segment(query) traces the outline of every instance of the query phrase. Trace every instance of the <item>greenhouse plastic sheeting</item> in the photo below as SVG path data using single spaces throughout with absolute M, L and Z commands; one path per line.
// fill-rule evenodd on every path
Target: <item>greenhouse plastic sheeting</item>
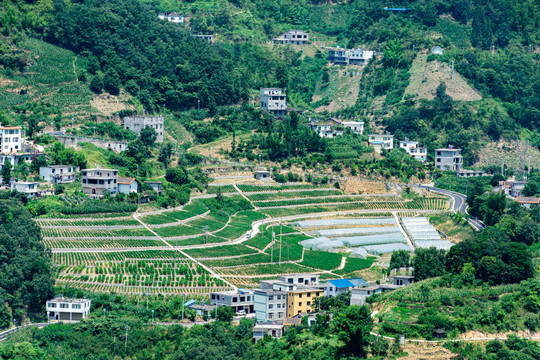
M 423 233 L 425 234 L 410 234 L 410 238 L 414 239 L 415 240 L 441 240 L 441 238 L 439 234 L 437 233 L 429 234 Z
M 367 257 L 367 250 L 363 248 L 356 248 L 358 249 L 354 249 L 350 255 L 351 258 L 357 258 L 366 259 Z
M 400 233 L 393 233 L 391 234 L 386 234 L 366 236 L 344 237 L 336 238 L 333 240 L 341 240 L 345 246 L 354 247 L 358 246 L 379 244 L 392 243 L 407 243 L 406 238 Z
M 346 236 L 351 235 L 376 234 L 393 233 L 400 232 L 399 227 L 393 226 L 389 227 L 378 227 L 356 228 L 347 228 L 335 229 L 319 230 L 315 233 L 321 236 L 331 237 Z
M 403 223 L 429 223 L 428 219 L 425 217 L 402 217 L 401 219 Z
M 403 250 L 411 252 L 415 250 L 410 246 L 400 243 L 395 243 L 393 244 L 375 245 L 365 246 L 361 247 L 363 248 L 368 252 L 366 253 L 377 255 L 394 252 L 394 251 Z
M 329 227 L 333 226 L 340 227 L 338 226 L 361 225 L 395 225 L 396 223 L 394 217 L 389 217 L 387 218 L 377 218 L 345 219 L 324 219 L 318 220 L 298 221 L 291 224 L 292 226 L 307 227 Z
M 418 240 L 420 241 L 415 241 L 416 247 L 419 248 L 427 248 L 434 247 L 438 249 L 447 250 L 449 250 L 454 244 L 447 240 Z

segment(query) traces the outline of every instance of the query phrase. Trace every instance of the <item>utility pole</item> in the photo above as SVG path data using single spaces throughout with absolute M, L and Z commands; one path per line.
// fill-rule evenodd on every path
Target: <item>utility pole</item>
M 452 60 L 451 63 L 451 79 L 453 79 L 454 73 L 454 60 Z
M 282 217 L 280 220 L 280 240 L 279 257 L 279 262 L 281 265 L 282 245 Z

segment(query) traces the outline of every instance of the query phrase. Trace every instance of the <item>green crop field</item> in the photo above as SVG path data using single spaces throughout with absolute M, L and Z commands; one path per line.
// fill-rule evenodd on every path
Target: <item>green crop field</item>
M 206 258 L 223 257 L 241 255 L 257 253 L 257 251 L 245 246 L 246 245 L 239 244 L 237 245 L 231 245 L 219 246 L 204 248 L 197 248 L 186 250 L 185 249 L 185 253 L 195 258 Z
M 257 192 L 274 191 L 303 189 L 326 188 L 334 188 L 328 184 L 319 185 L 309 184 L 296 184 L 278 185 L 280 184 L 274 185 L 259 185 L 239 184 L 238 187 L 242 192 Z
M 79 229 L 72 230 L 72 229 L 55 228 L 45 229 L 41 228 L 41 233 L 44 238 L 84 238 L 88 237 L 103 238 L 126 237 L 146 237 L 155 238 L 155 235 L 146 229 L 145 228 L 137 229 L 102 230 L 100 229 L 85 230 Z
M 243 256 L 234 258 L 228 259 L 213 260 L 203 261 L 204 264 L 213 268 L 216 267 L 227 267 L 243 265 L 247 265 L 263 263 L 270 263 L 271 259 L 268 254 L 264 254 L 256 253 L 257 254 Z
M 75 239 L 47 238 L 43 240 L 43 244 L 48 248 L 79 248 L 83 249 L 88 248 L 96 249 L 101 248 L 119 248 L 142 247 L 158 247 L 167 246 L 163 242 L 156 238 L 155 240 L 149 239 L 116 239 L 112 238 L 108 239 L 87 239 L 89 238 Z
M 208 186 L 207 191 L 208 194 L 216 194 L 219 192 L 223 193 L 221 194 L 228 193 L 237 193 L 237 191 L 234 187 L 233 185 L 216 185 L 214 186 Z
M 368 204 L 381 203 L 394 203 L 398 204 L 404 202 L 404 200 L 398 200 L 394 197 L 364 197 L 342 196 L 338 197 L 320 197 L 305 199 L 291 199 L 287 200 L 275 201 L 253 202 L 253 206 L 254 205 L 260 208 L 273 207 L 287 206 L 296 205 L 332 203 L 336 203 L 355 202 Z
M 369 268 L 373 263 L 375 259 L 374 257 L 369 257 L 366 259 L 354 258 L 348 257 L 345 264 L 344 268 L 340 270 L 333 271 L 337 274 L 343 275 L 357 271 Z
M 142 226 L 138 221 L 132 218 L 120 219 L 98 219 L 94 220 L 90 219 L 80 219 L 72 218 L 74 219 L 58 220 L 41 220 L 37 222 L 39 226 L 43 227 L 46 226 L 52 226 L 56 227 L 71 226 L 87 227 L 96 226 Z
M 177 247 L 178 246 L 182 246 L 199 245 L 207 243 L 217 243 L 224 242 L 228 241 L 228 240 L 224 238 L 218 237 L 212 235 L 208 235 L 207 239 L 203 236 L 192 237 L 184 239 L 178 240 L 173 240 L 167 239 L 167 242 L 173 246 Z
M 202 234 L 202 231 L 199 229 L 184 225 L 176 225 L 178 226 L 163 227 L 154 229 L 155 232 L 160 236 L 165 238 L 170 237 L 176 237 L 194 235 L 198 234 Z
M 343 256 L 337 253 L 330 253 L 318 251 L 304 250 L 304 258 L 301 264 L 312 267 L 326 270 L 330 270 L 335 269 L 339 267 Z
M 110 252 L 95 252 L 73 253 L 52 253 L 52 263 L 58 265 L 80 266 L 85 265 L 95 265 L 96 263 L 107 262 L 123 262 L 132 259 L 180 259 L 185 258 L 182 254 L 177 251 L 171 250 L 147 250 L 143 251 L 132 251 Z
M 233 276 L 238 275 L 263 275 L 279 274 L 302 273 L 306 273 L 313 272 L 313 269 L 298 264 L 292 263 L 284 263 L 280 264 L 271 264 L 253 265 L 231 268 L 221 268 L 214 270 L 220 274 Z

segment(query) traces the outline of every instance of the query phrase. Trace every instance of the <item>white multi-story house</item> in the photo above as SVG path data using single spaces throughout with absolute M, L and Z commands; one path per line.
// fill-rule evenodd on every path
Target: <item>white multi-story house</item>
M 30 182 L 21 181 L 17 182 L 11 182 L 11 190 L 15 190 L 18 192 L 26 194 L 29 199 L 38 195 L 38 187 L 39 183 L 35 182 Z
M 279 281 L 269 280 L 269 281 L 260 281 L 260 289 L 253 290 L 254 297 L 253 300 L 253 308 L 256 314 L 257 321 L 264 322 L 268 321 L 281 320 L 285 319 L 286 315 L 287 291 L 290 287 L 292 291 L 293 285 L 289 285 Z
M 48 319 L 51 321 L 76 322 L 86 318 L 90 312 L 91 306 L 91 299 L 69 299 L 60 296 L 46 302 L 46 308 Z
M 163 142 L 164 122 L 164 118 L 161 116 L 134 116 L 130 117 L 126 117 L 122 118 L 122 127 L 132 131 L 139 135 L 144 128 L 148 126 L 154 129 L 157 135 L 156 142 L 160 143 Z
M 427 160 L 427 148 L 423 147 L 420 147 L 417 141 L 411 141 L 407 139 L 399 142 L 399 145 L 402 150 L 403 149 L 410 155 L 417 160 L 424 162 Z
M 7 160 L 12 164 L 12 171 L 16 165 L 23 161 L 29 165 L 35 159 L 44 155 L 43 153 L 35 152 L 20 152 L 18 153 L 0 153 L 0 167 L 2 167 Z
M 382 151 L 382 149 L 389 151 L 393 149 L 393 137 L 394 136 L 387 132 L 384 134 L 373 134 L 369 135 L 368 144 L 368 145 L 373 146 L 375 151 L 380 154 Z
M 436 168 L 445 171 L 454 171 L 457 173 L 461 172 L 463 165 L 462 149 L 456 149 L 451 145 L 449 145 L 449 148 L 443 149 L 435 149 L 435 164 Z
M 242 311 L 246 313 L 254 313 L 254 307 L 253 292 L 249 290 L 243 289 L 238 289 L 237 291 L 217 292 L 212 292 L 210 295 L 210 304 L 212 305 L 232 307 L 237 314 Z
M 56 184 L 70 183 L 74 181 L 76 174 L 80 169 L 72 165 L 50 165 L 46 166 L 40 167 L 39 172 L 40 176 L 46 181 Z
M 184 23 L 184 19 L 185 19 L 183 15 L 177 12 L 171 12 L 169 13 L 159 13 L 158 15 L 159 19 L 163 20 L 167 20 L 168 22 L 177 23 Z
M 22 134 L 22 126 L 2 126 L 0 122 L 0 153 L 8 154 L 21 152 Z
M 371 50 L 363 49 L 352 49 L 348 51 L 348 64 L 351 65 L 358 65 L 363 66 L 367 64 L 374 55 L 375 52 Z
M 126 178 L 119 177 L 118 180 L 118 192 L 121 193 L 125 194 L 136 193 L 138 192 L 138 184 L 135 178 L 128 177 Z
M 81 180 L 83 191 L 84 193 L 93 197 L 102 197 L 107 189 L 112 196 L 114 196 L 118 193 L 118 170 L 114 169 L 108 169 L 96 168 L 94 169 L 86 169 L 81 171 Z
M 275 116 L 281 117 L 285 115 L 287 108 L 286 95 L 283 93 L 281 88 L 260 88 L 260 101 L 261 107 L 265 110 L 271 112 Z
M 274 38 L 273 41 L 274 44 L 278 44 L 287 45 L 287 44 L 294 45 L 305 45 L 309 44 L 309 33 L 299 30 L 291 30 L 284 33 L 277 38 Z
M 358 65 L 363 66 L 367 64 L 374 55 L 376 53 L 372 50 L 362 49 L 345 49 L 337 47 L 335 48 L 328 48 L 328 60 L 332 63 L 338 65 Z
M 354 121 L 344 121 L 339 124 L 346 128 L 350 128 L 354 134 L 363 134 L 364 130 L 364 122 Z

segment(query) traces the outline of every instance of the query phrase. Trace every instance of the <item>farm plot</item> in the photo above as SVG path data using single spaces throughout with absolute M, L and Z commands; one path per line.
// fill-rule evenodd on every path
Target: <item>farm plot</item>
M 199 229 L 184 225 L 178 225 L 176 226 L 164 227 L 153 229 L 159 236 L 166 238 L 171 237 L 177 237 L 194 235 L 201 234 L 202 236 L 202 231 Z
M 394 204 L 402 204 L 405 202 L 402 200 L 400 201 L 390 197 L 379 197 L 373 198 L 365 197 L 343 196 L 337 197 L 321 197 L 301 199 L 292 199 L 279 201 L 275 201 L 253 202 L 253 205 L 260 208 L 273 207 L 278 207 L 298 205 L 320 204 L 343 203 L 353 202 L 360 203 L 371 204 L 375 203 Z
M 237 191 L 233 185 L 214 185 L 212 186 L 208 186 L 207 190 L 207 194 L 212 194 L 223 193 L 221 194 L 228 193 L 237 193 Z
M 312 184 L 298 184 L 276 185 L 259 185 L 241 184 L 237 184 L 238 188 L 243 192 L 260 192 L 271 191 L 294 190 L 308 189 L 319 188 L 327 188 L 332 189 L 333 187 L 329 184 L 316 185 Z
M 258 211 L 273 217 L 297 215 L 307 214 L 321 212 L 333 212 L 355 210 L 444 210 L 448 209 L 448 203 L 446 199 L 432 198 L 422 198 L 411 201 L 403 202 L 372 202 L 364 203 L 360 202 L 343 204 L 311 206 L 292 208 L 271 208 L 259 209 Z
M 251 194 L 245 194 L 251 201 L 262 201 L 275 200 L 297 198 L 315 197 L 324 196 L 335 196 L 342 195 L 342 192 L 338 190 L 316 190 L 314 191 L 296 191 L 292 192 L 288 191 L 284 192 L 270 192 Z
M 102 262 L 123 262 L 129 259 L 179 259 L 185 257 L 177 251 L 171 250 L 146 250 L 144 251 L 133 251 L 111 252 L 95 252 L 73 253 L 52 253 L 52 263 L 58 265 L 78 266 L 91 265 Z
M 337 253 L 328 253 L 317 251 L 305 250 L 304 254 L 304 258 L 301 264 L 307 266 L 320 269 L 329 270 L 335 269 L 340 266 L 342 260 L 342 255 Z
M 233 258 L 214 260 L 210 260 L 202 261 L 204 264 L 213 268 L 222 267 L 230 267 L 242 265 L 248 265 L 264 263 L 270 263 L 271 259 L 268 254 L 264 254 L 256 253 L 256 254 L 237 257 Z
M 90 219 L 75 219 L 49 220 L 42 220 L 37 222 L 38 225 L 42 227 L 50 227 L 73 226 L 81 227 L 104 226 L 140 226 L 141 224 L 136 220 L 132 218 L 114 219 L 98 219 L 94 220 Z
M 209 234 L 206 238 L 203 236 L 192 237 L 179 240 L 167 240 L 168 243 L 175 247 L 186 246 L 196 245 L 200 245 L 210 243 L 216 243 L 225 242 L 229 240 L 223 238 L 214 236 Z
M 212 213 L 207 216 L 190 221 L 189 224 L 192 227 L 203 230 L 206 229 L 211 232 L 216 231 L 224 227 L 229 219 L 229 217 Z
M 281 246 L 281 259 L 284 261 L 294 261 L 302 259 L 303 248 L 299 243 L 299 242 L 310 238 L 304 235 L 294 235 L 284 236 L 280 237 L 279 234 L 276 234 L 275 241 L 265 252 L 269 254 L 273 252 L 274 260 L 278 259 L 280 248 Z
M 266 216 L 260 213 L 253 211 L 247 211 L 242 211 L 238 212 L 235 216 L 231 217 L 230 221 L 227 227 L 222 230 L 213 234 L 216 236 L 221 237 L 232 240 L 237 238 L 241 236 L 252 229 L 252 222 L 266 218 Z
M 184 217 L 184 219 L 178 219 L 169 215 L 173 212 L 167 212 L 160 214 L 143 216 L 139 219 L 148 225 L 160 225 L 164 224 L 173 223 L 195 216 L 196 214 L 185 211 L 177 211 L 177 216 L 181 218 Z
M 104 238 L 127 237 L 138 237 L 155 238 L 155 235 L 151 232 L 144 228 L 138 229 L 128 229 L 110 230 L 92 229 L 92 230 L 51 228 L 45 229 L 41 228 L 41 233 L 44 238 Z
M 241 244 L 236 244 L 236 245 L 214 246 L 216 247 L 198 248 L 185 250 L 185 253 L 195 258 L 209 258 L 222 257 L 233 256 L 258 253 L 257 251 L 246 246 Z
M 190 204 L 186 205 L 183 209 L 183 211 L 189 212 L 198 215 L 198 214 L 202 214 L 209 210 L 205 204 L 203 199 L 194 199 L 196 200 L 192 200 Z M 176 218 L 178 212 L 174 211 L 170 211 L 172 212 L 167 212 L 168 215 L 173 217 Z
M 42 243 L 48 248 L 72 248 L 77 249 L 96 248 L 121 248 L 144 247 L 159 247 L 166 246 L 163 242 L 156 238 L 155 240 L 149 239 L 123 239 L 119 238 L 101 239 L 88 239 L 90 238 L 75 239 L 45 238 Z
M 38 216 L 35 220 L 39 221 L 43 219 L 78 219 L 82 218 L 97 219 L 105 219 L 122 217 L 131 216 L 131 213 L 99 213 L 85 214 L 87 215 L 81 214 L 71 214 L 51 213 L 47 214 Z
M 306 273 L 313 272 L 313 269 L 311 268 L 294 263 L 283 263 L 281 264 L 272 264 L 252 265 L 239 267 L 229 268 L 223 268 L 215 269 L 216 273 L 233 277 L 236 276 L 247 276 L 256 275 L 260 276 L 265 275 L 288 274 L 293 273 Z
M 357 271 L 363 270 L 371 267 L 375 259 L 375 258 L 370 256 L 366 258 L 368 259 L 354 258 L 348 257 L 345 264 L 344 268 L 339 270 L 333 271 L 337 274 L 343 275 L 351 273 Z
M 254 247 L 261 250 L 269 244 L 272 240 L 272 235 L 271 230 L 264 230 L 252 238 L 244 242 L 244 244 Z
M 121 287 L 139 287 L 162 288 L 165 293 L 167 288 L 209 288 L 226 286 L 222 280 L 215 278 L 201 266 L 184 258 L 171 258 L 167 259 L 127 259 L 123 262 L 116 263 L 106 262 L 98 263 L 91 267 L 80 266 L 76 267 L 62 266 L 58 269 L 58 280 L 72 281 L 75 285 L 79 282 L 105 285 L 109 284 L 116 285 L 122 292 Z

